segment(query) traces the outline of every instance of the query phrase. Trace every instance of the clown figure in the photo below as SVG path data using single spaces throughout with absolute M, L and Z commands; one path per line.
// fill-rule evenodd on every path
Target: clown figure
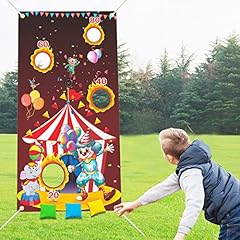
M 77 185 L 80 190 L 80 196 L 77 197 L 77 200 L 84 200 L 88 197 L 88 193 L 86 191 L 85 187 L 88 182 L 92 179 L 99 190 L 103 192 L 103 196 L 105 200 L 111 199 L 115 193 L 115 189 L 113 189 L 109 192 L 106 192 L 104 188 L 105 183 L 105 179 L 102 173 L 98 169 L 98 164 L 96 158 L 105 152 L 113 153 L 114 149 L 113 144 L 107 144 L 106 148 L 102 150 L 102 145 L 94 140 L 90 136 L 89 131 L 87 131 L 80 140 L 77 144 L 77 148 L 79 164 L 75 166 L 71 165 L 67 166 L 70 173 L 74 171 L 78 166 L 81 166 L 82 170 L 76 180 Z
M 69 62 L 65 65 L 65 68 L 67 68 L 67 71 L 72 75 L 76 74 L 75 73 L 75 67 L 79 65 L 80 61 L 77 61 L 79 60 L 73 57 L 69 57 L 67 61 Z

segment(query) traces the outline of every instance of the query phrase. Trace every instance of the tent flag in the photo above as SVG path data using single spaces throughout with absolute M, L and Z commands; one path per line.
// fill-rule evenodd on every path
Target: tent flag
M 114 205 L 120 202 L 121 197 L 119 139 L 119 111 L 117 61 L 116 22 L 101 16 L 109 16 L 112 12 L 89 12 L 85 13 L 73 12 L 44 12 L 25 12 L 27 18 L 19 19 L 19 64 L 18 105 L 18 170 L 17 191 L 18 207 L 24 205 L 26 211 L 38 211 L 41 204 L 46 204 L 52 201 L 56 204 L 56 210 L 65 210 L 65 203 L 70 202 L 80 203 L 83 210 L 88 210 L 88 202 L 101 199 L 106 209 L 112 210 Z

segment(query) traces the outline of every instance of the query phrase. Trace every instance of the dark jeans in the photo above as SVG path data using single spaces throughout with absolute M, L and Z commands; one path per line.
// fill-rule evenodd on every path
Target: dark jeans
M 220 228 L 219 240 L 240 240 L 240 206 L 237 207 L 229 212 L 221 223 Z

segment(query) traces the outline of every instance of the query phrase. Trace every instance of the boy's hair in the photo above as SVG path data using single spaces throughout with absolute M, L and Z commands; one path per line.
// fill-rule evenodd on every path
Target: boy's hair
M 161 131 L 159 135 L 159 139 L 162 147 L 162 149 L 166 155 L 168 154 L 173 156 L 179 159 L 180 156 L 189 146 L 191 144 L 190 139 L 188 135 L 184 130 L 176 128 L 169 128 Z

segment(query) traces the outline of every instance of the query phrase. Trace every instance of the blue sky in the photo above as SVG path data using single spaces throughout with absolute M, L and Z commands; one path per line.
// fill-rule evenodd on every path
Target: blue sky
M 171 58 L 175 58 L 178 54 L 182 43 L 185 45 L 190 53 L 195 52 L 196 56 L 195 62 L 203 61 L 205 55 L 210 48 L 209 44 L 217 38 L 215 37 L 224 38 L 234 31 L 240 34 L 240 16 L 239 12 L 240 6 L 240 1 L 234 0 L 158 0 L 129 0 L 118 10 L 118 39 L 119 43 L 126 42 L 132 55 L 132 62 L 134 69 L 144 65 L 150 60 L 156 65 L 165 48 L 167 49 Z M 0 46 L 1 57 L 0 60 L 0 74 L 13 69 L 17 67 L 18 51 L 18 17 L 16 12 L 9 4 L 6 0 L 0 0 L 1 17 L 0 26 L 1 31 Z M 114 10 L 124 1 L 114 0 L 22 0 L 10 0 L 19 10 L 26 11 L 38 11 L 42 10 L 49 11 L 81 11 Z

